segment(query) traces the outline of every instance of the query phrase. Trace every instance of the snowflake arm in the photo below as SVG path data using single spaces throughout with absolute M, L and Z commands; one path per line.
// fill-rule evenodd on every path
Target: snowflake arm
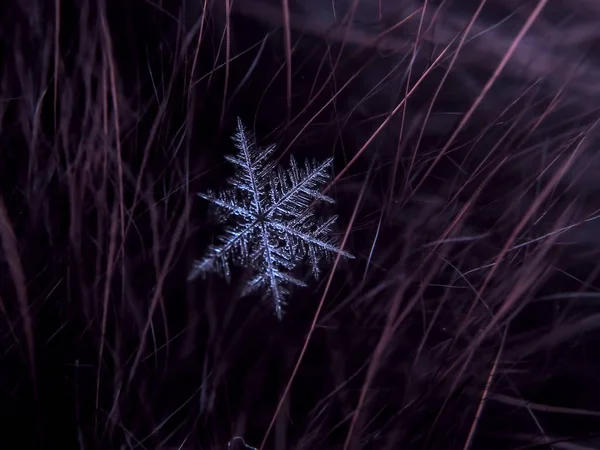
M 234 214 L 241 217 L 247 217 L 254 214 L 254 212 L 246 202 L 241 202 L 231 195 L 232 193 L 228 191 L 216 195 L 210 191 L 206 191 L 208 192 L 197 194 L 202 198 L 212 203 L 220 209 L 225 215 L 230 214 Z
M 226 229 L 223 235 L 219 237 L 220 245 L 211 245 L 203 259 L 194 262 L 193 268 L 188 277 L 188 280 L 192 280 L 200 275 L 204 275 L 209 272 L 222 272 L 228 282 L 231 278 L 231 270 L 228 259 L 232 259 L 239 265 L 244 265 L 248 260 L 249 251 L 248 244 L 251 240 L 251 234 L 255 232 L 254 228 L 250 227 L 231 227 Z
M 273 163 L 268 161 L 269 156 L 274 152 L 276 146 L 270 146 L 265 149 L 261 149 L 257 147 L 254 137 L 245 127 L 239 118 L 238 123 L 237 130 L 234 136 L 234 141 L 240 153 L 234 156 L 226 156 L 226 160 L 233 164 L 237 169 L 236 175 L 230 182 L 233 188 L 247 193 L 251 199 L 252 210 L 257 214 L 261 214 L 265 205 L 266 187 L 269 182 L 269 176 L 273 169 Z
M 329 231 L 328 227 L 335 221 L 336 217 L 332 217 L 329 222 L 319 227 L 315 230 L 311 230 L 312 226 L 306 230 L 298 229 L 281 222 L 273 222 L 274 227 L 287 235 L 290 242 L 294 247 L 296 252 L 303 256 L 309 255 L 313 274 L 317 279 L 320 272 L 318 263 L 320 259 L 330 255 L 339 253 L 346 258 L 354 259 L 354 256 L 347 252 L 339 249 L 336 244 L 331 238 L 321 239 L 324 229 Z
M 275 215 L 276 214 L 293 215 L 301 211 L 308 209 L 312 202 L 320 200 L 330 203 L 334 203 L 333 199 L 321 193 L 316 187 L 320 186 L 329 180 L 328 170 L 332 164 L 333 160 L 331 157 L 320 164 L 306 162 L 304 169 L 300 169 L 292 156 L 290 159 L 290 168 L 286 171 L 280 169 L 277 177 L 273 178 L 271 183 L 272 205 L 267 214 Z

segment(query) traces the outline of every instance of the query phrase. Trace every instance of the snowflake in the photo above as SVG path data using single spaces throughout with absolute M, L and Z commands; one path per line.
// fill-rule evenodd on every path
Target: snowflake
M 231 264 L 252 269 L 253 275 L 244 288 L 242 296 L 258 290 L 264 292 L 264 297 L 272 302 L 277 318 L 282 319 L 283 308 L 291 286 L 307 286 L 302 280 L 292 274 L 303 263 L 308 262 L 315 278 L 320 276 L 320 260 L 329 260 L 338 253 L 351 259 L 353 255 L 339 249 L 336 241 L 331 235 L 331 228 L 337 217 L 335 216 L 323 221 L 315 217 L 314 204 L 319 201 L 334 203 L 333 199 L 321 193 L 319 187 L 329 180 L 328 170 L 333 162 L 332 157 L 321 163 L 307 161 L 301 168 L 292 156 L 288 170 L 279 166 L 270 158 L 275 150 L 274 145 L 263 148 L 258 147 L 253 136 L 238 118 L 236 133 L 233 138 L 239 153 L 225 158 L 237 168 L 234 175 L 229 181 L 230 189 L 217 193 L 210 191 L 198 194 L 214 205 L 221 223 L 227 223 L 224 233 L 220 236 L 218 245 L 211 245 L 203 259 L 195 261 L 188 280 L 212 272 L 221 273 L 229 282 L 231 278 Z

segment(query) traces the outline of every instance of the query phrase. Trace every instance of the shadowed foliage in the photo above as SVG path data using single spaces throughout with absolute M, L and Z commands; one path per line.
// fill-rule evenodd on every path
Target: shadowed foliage
M 590 0 L 560 1 L 235 0 L 231 1 L 6 0 L 0 9 L 0 448 L 153 449 L 519 449 L 591 449 L 599 446 L 600 421 L 598 380 L 600 212 L 598 104 L 598 4 Z M 249 291 L 245 287 L 263 283 L 266 245 L 249 238 L 229 282 L 214 269 L 192 283 L 187 279 L 194 262 L 240 222 L 230 214 L 226 224 L 210 211 L 219 202 L 235 214 L 270 224 L 281 273 L 307 286 L 290 290 L 281 322 L 259 301 L 265 290 Z M 262 216 L 242 193 L 249 181 L 240 174 L 240 143 L 247 137 L 265 163 L 259 195 L 268 209 Z M 290 203 L 284 198 L 312 174 L 317 178 Z M 312 204 L 337 215 L 336 230 L 313 209 Z M 304 278 L 303 268 L 321 270 L 317 279 Z M 326 243 L 330 263 L 316 266 Z

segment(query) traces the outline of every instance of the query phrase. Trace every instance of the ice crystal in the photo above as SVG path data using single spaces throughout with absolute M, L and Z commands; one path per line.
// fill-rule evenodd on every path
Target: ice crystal
M 230 188 L 218 193 L 210 191 L 198 194 L 213 204 L 220 222 L 226 225 L 224 232 L 218 239 L 218 245 L 211 245 L 203 258 L 195 261 L 189 279 L 212 272 L 220 273 L 230 282 L 231 264 L 252 269 L 253 274 L 244 289 L 243 295 L 256 291 L 262 292 L 265 298 L 272 302 L 277 317 L 281 319 L 286 299 L 292 286 L 307 286 L 296 274 L 296 269 L 305 263 L 309 265 L 315 278 L 320 275 L 320 262 L 340 253 L 345 257 L 354 258 L 349 253 L 340 250 L 331 233 L 336 216 L 321 221 L 315 217 L 314 205 L 319 201 L 334 203 L 333 199 L 321 193 L 319 188 L 329 180 L 328 170 L 333 162 L 332 157 L 320 163 L 307 160 L 302 168 L 291 156 L 289 168 L 285 169 L 275 163 L 271 157 L 275 150 L 275 145 L 259 148 L 253 136 L 238 118 L 236 133 L 233 137 L 238 153 L 225 158 L 235 166 L 235 174 L 229 181 Z

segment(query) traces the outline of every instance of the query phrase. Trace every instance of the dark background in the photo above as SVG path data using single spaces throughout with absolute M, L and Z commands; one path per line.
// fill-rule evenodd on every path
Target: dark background
M 346 248 L 357 257 L 338 266 L 307 351 L 265 449 L 342 449 L 370 365 L 396 298 L 403 318 L 385 345 L 354 430 L 353 449 L 463 449 L 473 427 L 472 449 L 590 449 L 599 447 L 598 248 L 597 105 L 596 22 L 600 12 L 593 2 L 550 2 L 473 114 L 442 155 L 444 146 L 493 73 L 536 2 L 488 2 L 452 65 L 461 35 L 479 5 L 473 2 L 427 3 L 421 34 L 418 14 L 397 26 L 423 3 L 359 0 L 352 22 L 343 22 L 352 2 L 288 2 L 291 51 L 285 38 L 284 2 L 251 0 L 206 2 L 189 2 L 32 0 L 3 2 L 0 29 L 0 208 L 0 448 L 162 448 L 226 449 L 260 445 L 302 348 L 329 274 L 292 294 L 283 322 L 257 297 L 240 298 L 242 269 L 229 285 L 218 275 L 187 282 L 188 271 L 220 229 L 196 191 L 221 188 L 231 171 L 222 156 L 234 152 L 230 137 L 240 116 L 263 145 L 275 143 L 284 164 L 291 153 L 298 159 L 334 157 L 334 174 L 345 173 L 331 191 L 341 239 L 364 188 Z M 368 146 L 364 145 L 424 73 L 423 82 Z M 513 237 L 515 230 L 550 183 L 553 188 Z M 485 280 L 502 249 L 530 242 L 507 252 L 490 279 Z M 553 178 L 567 160 L 572 163 L 557 183 Z M 431 67 L 447 44 L 448 56 Z

